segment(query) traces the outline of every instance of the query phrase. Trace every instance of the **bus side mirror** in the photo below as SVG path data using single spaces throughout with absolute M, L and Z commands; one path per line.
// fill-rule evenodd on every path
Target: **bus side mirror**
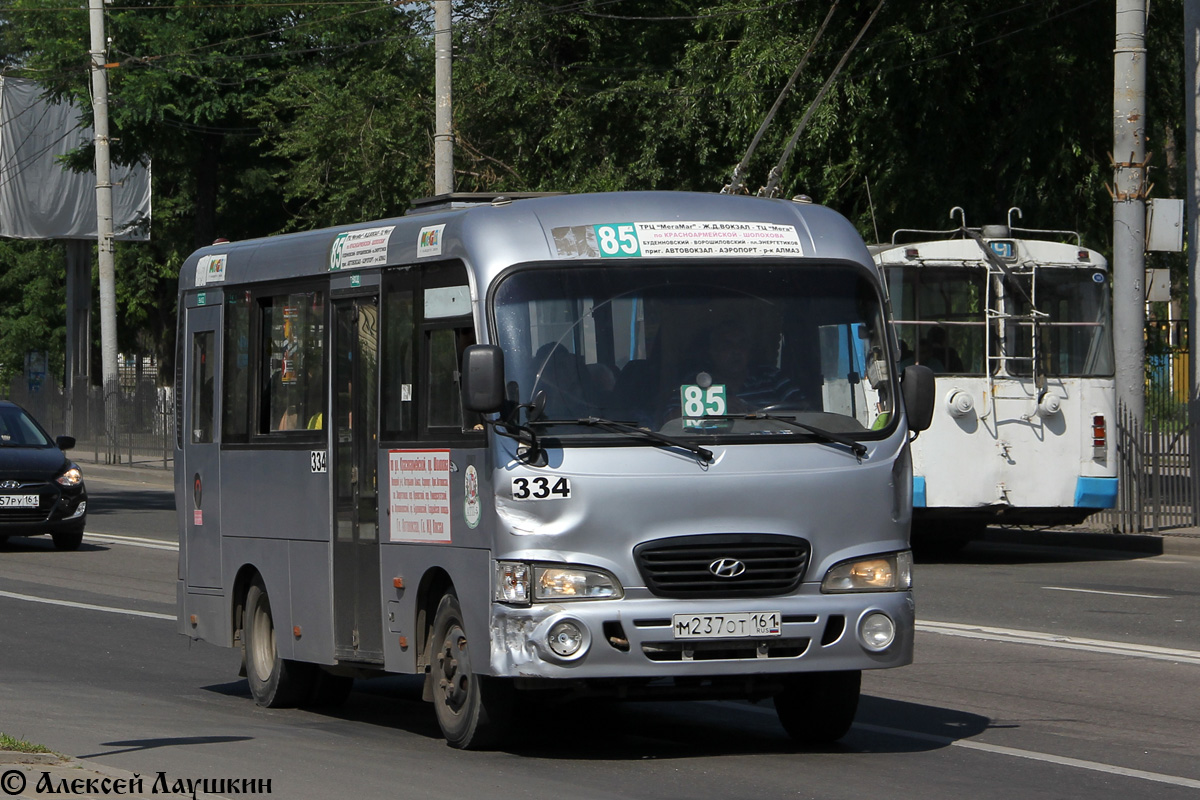
M 462 358 L 462 380 L 461 387 L 463 407 L 469 411 L 481 413 L 492 413 L 500 410 L 505 400 L 504 387 L 504 364 L 503 351 L 496 345 L 471 345 L 464 350 Z
M 901 380 L 908 428 L 915 433 L 926 430 L 931 424 L 935 406 L 935 381 L 933 372 L 929 367 L 918 365 L 910 365 L 904 369 Z

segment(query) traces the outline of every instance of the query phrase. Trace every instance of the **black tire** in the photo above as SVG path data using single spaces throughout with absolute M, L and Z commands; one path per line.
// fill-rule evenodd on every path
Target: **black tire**
M 58 550 L 69 551 L 77 550 L 81 545 L 85 531 L 81 528 L 76 530 L 57 532 L 51 534 L 54 545 Z
M 311 708 L 334 708 L 340 706 L 346 702 L 353 688 L 354 681 L 353 677 L 333 675 L 317 667 L 312 694 L 302 705 Z
M 452 592 L 442 597 L 435 614 L 430 642 L 432 693 L 438 723 L 449 745 L 461 749 L 485 749 L 495 745 L 512 719 L 515 706 L 514 690 L 510 682 L 476 674 L 473 670 L 472 653 L 463 625 L 463 617 L 458 599 Z M 483 648 L 475 648 L 476 653 L 487 653 L 486 641 Z
M 829 745 L 842 738 L 849 730 L 856 715 L 861 687 L 861 671 L 831 672 L 792 675 L 786 688 L 774 697 L 775 705 L 780 722 L 793 740 L 808 745 Z
M 315 689 L 318 669 L 316 665 L 279 658 L 276 643 L 276 635 L 269 598 L 261 580 L 255 579 L 247 592 L 243 624 L 243 637 L 245 652 L 245 668 L 251 693 L 258 705 L 270 708 L 295 707 L 312 696 Z

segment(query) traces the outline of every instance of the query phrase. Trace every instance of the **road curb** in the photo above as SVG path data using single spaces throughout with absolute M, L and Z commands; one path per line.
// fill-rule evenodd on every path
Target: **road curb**
M 1152 555 L 1177 555 L 1200 556 L 1200 535 L 1191 533 L 1165 534 L 1127 534 L 1057 529 L 1045 530 L 1036 530 L 1001 528 L 989 528 L 977 541 L 1013 544 L 1095 550 Z

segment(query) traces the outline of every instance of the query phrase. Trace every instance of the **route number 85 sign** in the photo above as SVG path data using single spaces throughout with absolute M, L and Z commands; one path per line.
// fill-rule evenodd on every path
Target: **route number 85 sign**
M 713 384 L 706 388 L 696 385 L 681 385 L 681 403 L 684 418 L 694 418 L 725 415 L 727 408 L 725 386 L 721 384 Z
M 634 224 L 630 223 L 595 225 L 595 232 L 599 249 L 602 257 L 635 257 L 641 254 L 637 230 Z

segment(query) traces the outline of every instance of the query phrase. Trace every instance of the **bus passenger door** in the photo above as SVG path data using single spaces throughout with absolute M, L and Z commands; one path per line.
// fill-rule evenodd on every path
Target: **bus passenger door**
M 194 306 L 200 296 L 190 297 L 186 313 L 185 343 L 186 355 L 185 387 L 177 402 L 183 402 L 183 464 L 184 486 L 186 585 L 190 587 L 221 588 L 221 535 L 218 421 L 220 417 L 219 331 L 222 305 L 219 293 L 209 291 L 204 296 L 210 305 Z
M 335 655 L 340 658 L 383 663 L 378 514 L 377 459 L 378 438 L 377 395 L 378 311 L 377 295 L 335 301 L 333 390 L 335 503 L 334 586 Z

